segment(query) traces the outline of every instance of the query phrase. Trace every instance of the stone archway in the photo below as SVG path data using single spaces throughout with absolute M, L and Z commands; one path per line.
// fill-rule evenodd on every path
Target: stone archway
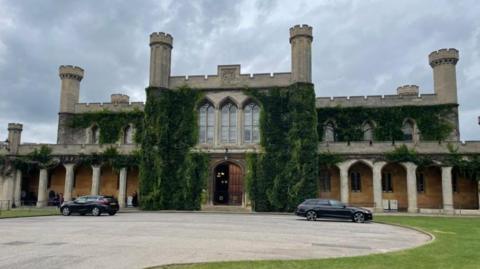
M 238 165 L 234 163 L 230 162 L 223 162 L 216 165 L 214 169 L 213 178 L 213 205 L 233 205 L 240 206 L 243 204 L 244 190 L 244 178 L 242 168 Z

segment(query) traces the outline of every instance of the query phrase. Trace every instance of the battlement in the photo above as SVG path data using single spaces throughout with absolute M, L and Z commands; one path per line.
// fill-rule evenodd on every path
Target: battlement
M 120 94 L 111 94 L 111 103 L 114 104 L 129 104 L 129 97 L 128 95 Z
M 83 113 L 94 112 L 98 112 L 106 110 L 114 112 L 125 112 L 137 110 L 144 111 L 144 102 L 133 102 L 115 103 L 111 103 L 105 102 L 107 103 L 79 103 L 75 104 L 75 113 L 79 114 Z
M 8 123 L 8 129 L 9 131 L 12 130 L 22 131 L 23 129 L 23 125 L 19 123 Z
M 397 88 L 397 94 L 403 96 L 410 96 L 408 95 L 418 96 L 419 94 L 419 86 L 415 85 L 404 85 Z
M 429 55 L 429 63 L 432 68 L 439 65 L 444 64 L 451 64 L 456 65 L 459 59 L 459 52 L 457 49 L 453 48 L 448 48 L 450 49 L 441 49 L 437 51 L 431 52 Z
M 328 97 L 316 97 L 316 108 L 333 107 L 384 107 L 399 106 L 416 105 L 420 106 L 425 105 L 433 105 L 442 104 L 438 100 L 435 94 L 404 94 L 400 95 L 383 95 L 361 96 L 350 96 Z
M 155 32 L 150 35 L 150 46 L 157 44 L 164 44 L 169 46 L 172 47 L 173 42 L 173 38 L 170 34 L 162 32 Z
M 187 86 L 193 89 L 227 89 L 250 88 L 256 88 L 280 86 L 287 86 L 291 84 L 291 73 L 267 73 L 245 74 L 241 74 L 241 65 L 219 65 L 217 68 L 217 75 L 198 75 L 174 76 L 170 77 L 170 88 L 174 89 L 183 86 Z
M 74 79 L 81 81 L 83 78 L 84 74 L 84 70 L 81 68 L 77 66 L 69 65 L 61 65 L 59 68 L 59 75 L 61 79 L 67 78 Z
M 293 38 L 301 36 L 307 37 L 311 39 L 313 39 L 313 29 L 311 26 L 304 24 L 302 25 L 296 25 L 290 28 L 290 42 L 291 42 Z

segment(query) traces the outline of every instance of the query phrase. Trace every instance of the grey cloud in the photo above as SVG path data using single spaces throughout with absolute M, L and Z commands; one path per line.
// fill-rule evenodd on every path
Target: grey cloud
M 477 51 L 480 44 L 480 8 L 474 0 L 466 1 L 250 1 L 118 1 L 0 1 L 0 133 L 0 139 L 5 136 L 7 122 L 17 121 L 25 124 L 24 141 L 55 142 L 60 82 L 56 71 L 60 64 L 74 64 L 85 68 L 86 74 L 81 86 L 81 102 L 107 102 L 111 93 L 124 91 L 138 101 L 145 99 L 144 89 L 148 82 L 148 64 L 149 60 L 148 35 L 155 31 L 170 32 L 174 37 L 172 74 L 215 74 L 217 64 L 241 63 L 243 72 L 277 72 L 288 71 L 290 67 L 290 47 L 288 41 L 288 28 L 294 24 L 307 23 L 314 27 L 313 74 L 317 95 L 325 96 L 342 95 L 393 94 L 397 86 L 414 83 L 419 85 L 424 93 L 432 92 L 432 73 L 427 61 L 428 52 L 444 47 L 455 47 L 461 50 L 461 59 L 457 68 L 458 76 L 462 139 L 480 139 L 476 117 L 480 114 L 478 105 L 480 80 L 480 56 Z

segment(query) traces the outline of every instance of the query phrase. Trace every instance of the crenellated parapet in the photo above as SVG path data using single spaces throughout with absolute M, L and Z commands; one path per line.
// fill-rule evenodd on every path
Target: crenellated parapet
M 144 102 L 129 102 L 117 103 L 119 102 L 112 103 L 108 102 L 102 103 L 99 102 L 95 103 L 77 103 L 75 106 L 75 112 L 76 114 L 92 112 L 98 112 L 106 110 L 113 112 L 125 112 L 138 110 L 143 112 L 145 106 Z
M 429 63 L 432 68 L 442 64 L 449 64 L 456 65 L 459 59 L 459 52 L 457 49 L 453 48 L 448 48 L 450 49 L 441 49 L 430 53 L 429 56 Z
M 69 65 L 61 65 L 59 68 L 59 75 L 62 80 L 65 79 L 74 79 L 80 81 L 83 79 L 84 75 L 84 70 L 81 68 L 77 66 Z
M 155 32 L 150 35 L 150 46 L 158 44 L 170 46 L 168 47 L 172 48 L 173 46 L 173 38 L 170 34 L 162 32 Z
M 183 86 L 187 86 L 193 89 L 205 90 L 210 89 L 233 89 L 256 88 L 261 88 L 279 86 L 287 86 L 291 84 L 291 73 L 270 73 L 248 74 L 241 74 L 241 65 L 220 65 L 217 69 L 217 74 L 213 75 L 200 75 L 174 76 L 170 77 L 170 88 L 174 89 Z
M 401 96 L 418 96 L 419 94 L 419 86 L 415 85 L 404 85 L 397 88 L 397 94 Z

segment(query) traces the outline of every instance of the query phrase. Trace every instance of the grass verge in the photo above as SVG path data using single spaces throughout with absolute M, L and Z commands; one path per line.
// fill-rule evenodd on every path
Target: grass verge
M 59 215 L 59 211 L 58 208 L 15 208 L 17 209 L 5 210 L 0 210 L 0 219 L 5 218 L 30 217 L 37 216 L 42 216 Z
M 426 231 L 434 235 L 437 240 L 424 246 L 407 250 L 383 254 L 377 254 L 355 257 L 323 259 L 315 260 L 271 261 L 256 261 L 222 262 L 181 265 L 160 266 L 156 269 L 221 269 L 225 268 L 234 269 L 306 269 L 331 268 L 348 269 L 352 268 L 361 269 L 380 269 L 387 268 L 391 269 L 404 268 L 435 269 L 460 268 L 475 269 L 480 268 L 480 218 L 446 217 L 435 217 L 421 216 L 417 217 L 405 216 L 377 216 L 376 221 L 413 227 Z

